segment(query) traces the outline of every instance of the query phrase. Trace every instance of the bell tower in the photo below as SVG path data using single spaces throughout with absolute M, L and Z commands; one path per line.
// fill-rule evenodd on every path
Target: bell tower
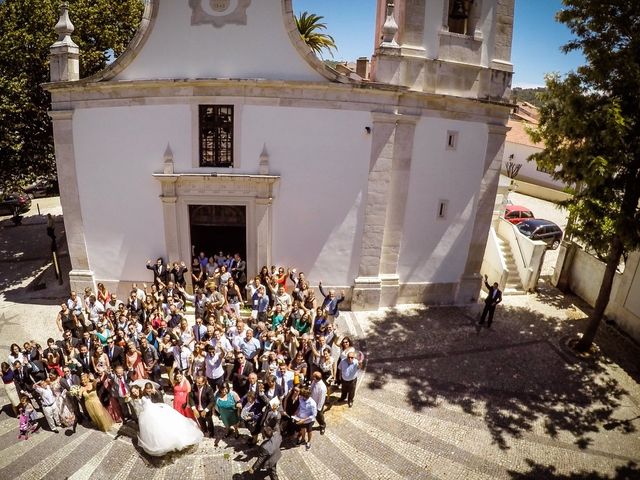
M 371 77 L 373 81 L 401 86 L 423 92 L 499 101 L 507 99 L 509 95 L 513 70 L 511 58 L 514 0 L 378 0 L 374 52 Z

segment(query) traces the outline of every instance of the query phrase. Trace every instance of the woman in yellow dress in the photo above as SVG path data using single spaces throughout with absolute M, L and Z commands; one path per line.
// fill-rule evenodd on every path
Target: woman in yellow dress
M 85 401 L 85 408 L 92 421 L 98 429 L 104 432 L 109 431 L 113 425 L 114 422 L 108 412 L 101 403 L 96 391 L 96 383 L 90 379 L 89 374 L 83 373 L 81 377 L 82 395 Z

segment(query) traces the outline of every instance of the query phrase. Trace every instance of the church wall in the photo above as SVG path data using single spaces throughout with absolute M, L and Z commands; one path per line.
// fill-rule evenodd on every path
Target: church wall
M 330 285 L 351 285 L 357 273 L 364 206 L 362 202 L 363 191 L 366 187 L 370 152 L 370 136 L 365 133 L 364 127 L 371 124 L 370 112 L 335 110 L 245 106 L 243 113 L 243 147 L 251 162 L 257 158 L 265 141 L 270 159 L 270 173 L 281 176 L 273 206 L 273 259 L 277 264 L 294 265 L 303 270 L 313 282 L 321 280 Z
M 423 117 L 416 127 L 409 189 L 398 269 L 400 282 L 457 283 L 464 270 L 476 212 L 477 190 L 481 179 L 487 136 L 487 128 L 485 124 Z M 447 150 L 447 132 L 458 132 L 456 150 Z M 438 218 L 440 200 L 447 202 L 445 218 Z
M 272 261 L 278 264 L 293 265 L 306 272 L 311 281 L 323 280 L 328 285 L 351 285 L 357 273 L 363 214 L 363 192 L 366 188 L 371 142 L 363 127 L 371 124 L 370 112 L 252 105 L 236 102 L 236 159 L 239 169 L 199 169 L 193 167 L 193 149 L 197 147 L 193 112 L 197 105 L 138 106 L 76 109 L 74 116 L 75 151 L 78 168 L 79 188 L 90 265 L 97 281 L 149 279 L 145 266 L 146 260 L 166 255 L 163 214 L 159 183 L 151 174 L 161 171 L 164 152 L 169 144 L 173 153 L 175 171 L 179 173 L 210 171 L 257 174 L 259 157 L 265 145 L 269 156 L 270 174 L 282 176 L 275 189 L 272 211 Z
M 189 108 L 185 106 L 148 106 L 77 109 L 74 115 L 74 136 L 79 190 L 90 266 L 97 280 L 149 279 L 145 266 L 146 259 L 165 255 L 164 224 L 160 199 L 160 186 L 151 174 L 160 169 L 164 152 L 169 142 L 177 159 L 190 156 L 189 127 L 190 123 Z
M 282 0 L 252 0 L 247 10 L 247 25 L 226 24 L 222 27 L 215 27 L 211 24 L 191 25 L 192 10 L 187 0 L 160 0 L 154 27 L 143 48 L 132 62 L 115 80 L 133 80 L 167 78 L 259 78 L 322 81 L 323 77 L 311 67 L 295 49 L 289 38 L 282 19 L 283 13 Z M 205 0 L 203 6 L 209 8 Z

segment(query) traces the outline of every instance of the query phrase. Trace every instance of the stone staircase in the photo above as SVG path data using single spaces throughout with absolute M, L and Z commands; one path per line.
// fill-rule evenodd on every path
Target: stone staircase
M 505 261 L 509 273 L 503 293 L 505 295 L 522 295 L 526 294 L 518 274 L 517 269 L 512 251 L 508 242 L 499 237 L 498 238 L 498 243 L 502 256 Z

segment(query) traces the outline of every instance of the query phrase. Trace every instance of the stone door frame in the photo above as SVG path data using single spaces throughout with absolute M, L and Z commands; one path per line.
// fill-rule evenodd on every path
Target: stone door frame
M 261 266 L 271 264 L 272 217 L 273 187 L 280 177 L 271 175 L 217 174 L 154 174 L 155 178 L 160 181 L 162 190 L 160 197 L 163 205 L 164 228 L 167 258 L 172 261 L 179 259 L 191 262 L 191 241 L 190 234 L 189 205 L 237 205 L 246 207 L 246 250 L 247 276 L 255 275 Z

